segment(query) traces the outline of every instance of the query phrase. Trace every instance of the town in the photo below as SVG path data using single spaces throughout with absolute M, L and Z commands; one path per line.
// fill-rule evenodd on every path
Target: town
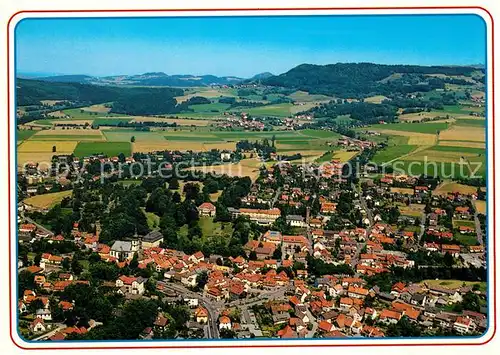
M 482 188 L 460 189 L 466 186 L 432 177 L 358 172 L 356 177 L 342 175 L 345 164 L 335 160 L 322 164 L 299 165 L 284 161 L 263 164 L 256 179 L 192 171 L 184 180 L 156 175 L 120 182 L 116 174 L 108 174 L 103 178 L 92 162 L 117 163 L 119 158 L 90 157 L 73 163 L 84 169 L 83 181 L 70 174 L 63 178 L 45 178 L 30 170 L 19 176 L 26 196 L 51 193 L 40 186 L 71 191 L 60 203 L 51 209 L 41 209 L 19 202 L 19 256 L 18 307 L 20 334 L 31 340 L 126 339 L 310 338 L 477 335 L 487 330 L 486 259 L 486 234 L 485 217 L 475 206 L 486 197 Z M 186 152 L 161 152 L 147 158 L 165 158 L 169 169 L 174 169 Z M 214 159 L 247 153 L 238 152 L 211 153 Z M 183 158 L 206 160 L 207 154 L 189 154 Z M 365 154 L 373 153 L 373 145 L 362 143 Z M 353 141 L 344 139 L 338 142 L 343 145 Z

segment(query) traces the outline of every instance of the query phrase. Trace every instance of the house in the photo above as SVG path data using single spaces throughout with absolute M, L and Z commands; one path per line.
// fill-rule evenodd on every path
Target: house
M 110 250 L 110 256 L 115 258 L 120 261 L 128 260 L 132 260 L 135 252 L 139 250 L 139 244 L 137 239 L 132 241 L 115 241 Z
M 47 309 L 40 309 L 36 310 L 36 318 L 39 318 L 43 320 L 48 320 L 48 321 L 52 320 L 51 311 Z
M 208 216 L 212 217 L 215 216 L 216 212 L 216 208 L 212 203 L 208 202 L 203 202 L 198 208 L 198 214 L 201 216 Z
M 459 245 L 449 244 L 442 244 L 441 247 L 441 251 L 443 254 L 448 253 L 452 255 L 454 257 L 458 257 L 461 251 L 461 249 Z
M 36 317 L 30 324 L 29 327 L 30 331 L 35 332 L 33 333 L 41 332 L 45 332 L 47 328 L 45 324 L 44 323 L 44 319 Z
M 123 294 L 127 293 L 140 295 L 144 293 L 145 289 L 145 284 L 147 279 L 140 277 L 133 277 L 122 275 L 116 281 L 116 287 L 118 287 L 120 292 Z
M 159 247 L 160 243 L 162 243 L 164 239 L 164 238 L 161 232 L 157 231 L 153 231 L 142 237 L 142 247 L 144 248 L 148 248 Z
M 198 307 L 199 303 L 199 300 L 196 298 L 184 298 L 184 303 L 185 301 L 190 308 Z
M 361 299 L 366 297 L 368 295 L 369 291 L 369 290 L 359 287 L 349 286 L 348 291 L 348 296 L 351 298 L 357 298 Z
M 219 330 L 225 329 L 227 330 L 231 330 L 232 328 L 231 320 L 229 317 L 222 315 L 219 319 Z
M 386 309 L 384 309 L 381 313 L 379 318 L 380 322 L 382 322 L 386 324 L 395 324 L 402 318 L 402 314 L 398 312 Z
M 195 273 L 187 273 L 182 276 L 181 277 L 181 283 L 189 287 L 195 287 L 197 284 L 197 274 Z
M 286 218 L 286 222 L 291 225 L 290 226 L 294 227 L 305 228 L 307 227 L 307 225 L 303 216 L 297 215 L 287 215 Z
M 195 310 L 194 315 L 196 322 L 201 323 L 207 323 L 208 321 L 208 310 L 202 306 L 200 306 Z
M 280 209 L 276 208 L 268 209 L 257 209 L 243 208 L 239 210 L 240 214 L 244 215 L 249 217 L 251 221 L 255 222 L 261 225 L 270 225 L 274 223 L 278 217 L 280 217 L 281 213 Z
M 465 334 L 470 333 L 470 332 L 475 330 L 475 325 L 472 319 L 471 318 L 467 316 L 464 317 L 459 315 L 453 325 L 453 329 L 459 333 L 461 334 Z
M 169 322 L 168 318 L 167 318 L 161 314 L 159 314 L 153 324 L 155 328 L 155 330 L 160 331 L 164 331 L 166 328 Z

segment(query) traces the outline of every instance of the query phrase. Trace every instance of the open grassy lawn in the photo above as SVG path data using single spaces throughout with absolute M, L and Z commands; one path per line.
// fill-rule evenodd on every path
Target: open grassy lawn
M 16 138 L 17 142 L 21 142 L 25 140 L 30 138 L 33 135 L 39 131 L 35 130 L 17 130 L 16 133 Z
M 414 189 L 410 188 L 392 187 L 390 189 L 391 192 L 396 193 L 409 195 L 413 195 L 414 193 Z
M 470 220 L 465 220 L 453 219 L 452 223 L 454 228 L 458 228 L 461 226 L 470 227 L 474 228 L 475 226 L 475 225 L 474 221 Z
M 140 180 L 134 180 L 130 179 L 128 180 L 119 180 L 117 183 L 126 187 L 132 185 L 139 185 L 143 182 Z
M 480 285 L 479 286 L 479 290 L 483 292 L 486 292 L 487 288 L 487 283 L 485 282 L 475 282 L 456 280 L 444 280 L 428 279 L 430 280 L 425 280 L 421 282 L 421 284 L 425 283 L 429 285 L 446 287 L 447 288 L 454 289 L 459 288 L 465 285 L 466 286 L 473 286 L 476 284 Z
M 214 222 L 212 217 L 208 217 L 204 216 L 205 217 L 200 217 L 199 224 L 203 234 L 203 236 L 218 236 L 222 237 L 226 236 L 227 237 L 231 236 L 233 231 L 232 224 L 228 222 Z
M 454 238 L 462 244 L 465 245 L 477 245 L 478 243 L 477 236 L 474 234 L 469 234 L 471 235 L 465 234 L 465 235 L 458 233 L 460 232 L 455 232 L 454 234 Z
M 104 154 L 109 157 L 118 156 L 121 152 L 126 156 L 131 156 L 131 144 L 128 142 L 79 142 L 74 152 L 75 156 L 80 157 L 84 157 L 89 156 L 95 154 Z
M 34 207 L 42 209 L 49 209 L 63 200 L 63 198 L 71 196 L 73 190 L 64 191 L 39 195 L 33 196 L 28 198 L 24 200 L 25 203 Z
M 157 215 L 151 212 L 146 212 L 143 208 L 143 211 L 147 218 L 148 227 L 151 229 L 154 229 L 158 227 L 160 222 L 160 217 Z

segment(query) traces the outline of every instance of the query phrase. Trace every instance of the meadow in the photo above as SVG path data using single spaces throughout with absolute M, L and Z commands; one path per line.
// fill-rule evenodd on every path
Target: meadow
M 74 155 L 78 157 L 82 157 L 89 156 L 93 154 L 104 154 L 110 157 L 116 156 L 122 153 L 126 156 L 130 156 L 132 152 L 131 147 L 131 143 L 129 142 L 79 142 L 74 150 Z
M 43 209 L 49 209 L 55 205 L 59 203 L 66 197 L 71 196 L 73 190 L 67 190 L 65 191 L 57 192 L 38 195 L 30 197 L 24 200 L 24 204 L 25 203 L 36 208 Z

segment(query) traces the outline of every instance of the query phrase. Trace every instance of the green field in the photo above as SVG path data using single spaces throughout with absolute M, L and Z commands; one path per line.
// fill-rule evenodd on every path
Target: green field
M 372 160 L 375 163 L 379 164 L 383 164 L 398 158 L 402 156 L 411 152 L 417 148 L 417 146 L 409 145 L 400 145 L 396 146 L 390 146 L 386 148 L 377 151 Z
M 462 244 L 465 245 L 477 245 L 478 243 L 477 236 L 473 234 L 469 235 L 463 235 L 459 233 L 454 233 L 454 238 Z
M 388 124 L 373 126 L 370 127 L 370 129 L 376 129 L 393 130 L 409 132 L 435 134 L 439 131 L 443 131 L 447 129 L 449 125 L 448 123 L 396 123 L 392 124 Z
M 103 141 L 103 137 L 100 135 L 70 135 L 52 134 L 50 135 L 37 135 L 33 136 L 30 140 L 35 141 Z
M 471 227 L 473 228 L 475 227 L 475 223 L 474 221 L 466 220 L 459 220 L 455 219 L 452 221 L 454 229 L 455 228 L 459 228 L 461 226 Z
M 17 130 L 16 133 L 16 138 L 17 142 L 21 142 L 29 138 L 33 135 L 39 131 L 33 130 Z
M 435 151 L 451 152 L 470 153 L 475 154 L 482 155 L 486 154 L 486 150 L 481 148 L 460 147 L 459 146 L 455 147 L 451 146 L 441 146 L 437 145 L 432 147 L 432 150 Z
M 484 119 L 474 119 L 460 118 L 456 120 L 456 124 L 462 126 L 473 126 L 486 127 L 486 120 Z
M 266 116 L 285 117 L 289 117 L 291 114 L 293 105 L 289 103 L 284 103 L 280 104 L 269 105 L 256 107 L 237 107 L 233 109 L 236 111 L 242 111 L 255 116 Z
M 104 154 L 110 157 L 116 156 L 122 153 L 126 156 L 131 156 L 131 144 L 128 142 L 79 142 L 73 154 L 78 157 L 84 157 L 89 156 L 93 154 Z
M 104 130 L 102 131 L 108 142 L 130 142 L 132 137 L 135 137 L 135 141 L 139 142 L 140 141 L 161 141 L 165 140 L 164 136 L 160 133 L 156 132 L 147 132 L 137 131 L 130 129 L 112 129 L 108 130 Z
M 119 124 L 128 123 L 130 122 L 132 118 L 128 119 L 124 118 L 98 118 L 93 121 L 93 125 L 96 126 L 106 125 L 107 126 L 118 126 Z

